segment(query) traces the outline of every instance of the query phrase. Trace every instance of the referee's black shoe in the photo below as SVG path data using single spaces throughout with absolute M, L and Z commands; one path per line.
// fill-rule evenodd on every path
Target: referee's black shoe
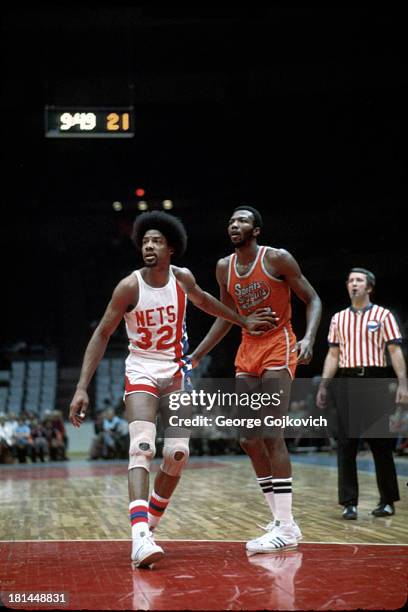
M 357 519 L 357 507 L 353 505 L 350 504 L 345 506 L 343 511 L 342 514 L 343 519 L 348 520 L 353 520 Z
M 395 514 L 395 510 L 394 505 L 393 503 L 380 503 L 372 512 L 371 514 L 377 517 L 387 517 L 391 516 Z

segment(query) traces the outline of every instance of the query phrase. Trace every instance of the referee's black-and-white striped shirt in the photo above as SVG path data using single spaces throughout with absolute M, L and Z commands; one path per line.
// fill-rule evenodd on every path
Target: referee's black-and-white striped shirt
M 331 321 L 328 337 L 329 346 L 338 346 L 340 350 L 339 361 L 339 368 L 360 367 L 386 367 L 385 349 L 387 344 L 393 343 L 400 344 L 403 340 L 396 320 L 392 313 L 387 309 L 374 304 L 370 304 L 360 311 L 350 307 L 334 314 Z

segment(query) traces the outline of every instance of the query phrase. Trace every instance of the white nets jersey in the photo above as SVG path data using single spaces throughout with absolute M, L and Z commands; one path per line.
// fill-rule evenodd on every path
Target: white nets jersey
M 148 393 L 158 398 L 175 391 L 190 389 L 189 375 L 191 370 L 191 360 L 187 357 L 188 345 L 185 317 L 187 299 L 170 266 L 168 283 L 163 287 L 156 288 L 149 285 L 144 281 L 139 270 L 135 271 L 139 286 L 139 300 L 134 309 L 124 315 L 129 342 L 129 355 L 126 361 L 125 396 L 134 393 Z
M 139 299 L 137 305 L 129 312 L 124 315 L 129 342 L 129 349 L 130 355 L 147 359 L 174 361 L 181 361 L 188 351 L 188 342 L 185 319 L 187 297 L 174 275 L 170 266 L 168 283 L 163 287 L 156 288 L 147 284 L 143 279 L 139 269 L 134 272 L 138 280 L 139 288 Z

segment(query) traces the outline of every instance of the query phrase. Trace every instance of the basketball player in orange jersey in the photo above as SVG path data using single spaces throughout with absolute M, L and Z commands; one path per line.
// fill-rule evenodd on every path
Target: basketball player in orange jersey
M 308 364 L 312 357 L 312 350 L 321 314 L 321 302 L 316 292 L 302 273 L 296 260 L 286 250 L 257 245 L 257 241 L 262 225 L 261 213 L 249 206 L 243 205 L 235 209 L 228 223 L 228 232 L 236 253 L 217 261 L 216 274 L 220 289 L 220 300 L 231 309 L 235 307 L 241 315 L 248 315 L 260 307 L 269 308 L 276 313 L 278 319 L 277 326 L 261 335 L 253 336 L 247 330 L 243 330 L 242 340 L 235 359 L 237 392 L 244 392 L 256 388 L 271 394 L 278 389 L 283 391 L 280 396 L 279 417 L 287 413 L 291 381 L 294 377 L 297 364 Z M 240 444 L 250 458 L 258 480 L 272 513 L 272 520 L 266 528 L 266 534 L 247 543 L 246 547 L 249 552 L 273 552 L 296 547 L 302 535 L 292 516 L 292 482 L 291 465 L 282 429 L 273 432 L 273 437 L 258 439 L 241 439 Z M 191 355 L 194 366 L 226 335 L 232 325 L 227 320 L 217 319 L 203 340 Z M 306 330 L 303 339 L 297 342 L 291 326 L 291 289 L 306 305 Z
M 191 369 L 185 323 L 185 314 L 187 297 L 202 310 L 214 316 L 220 316 L 253 332 L 261 325 L 272 328 L 275 318 L 270 314 L 240 315 L 201 289 L 188 269 L 170 265 L 172 255 L 181 256 L 186 249 L 187 236 L 181 221 L 163 212 L 151 212 L 140 215 L 134 223 L 133 241 L 142 254 L 145 265 L 119 282 L 101 320 L 91 338 L 86 349 L 77 389 L 70 406 L 70 420 L 75 427 L 80 427 L 89 404 L 87 388 L 104 354 L 110 337 L 124 317 L 129 341 L 129 355 L 126 361 L 125 403 L 130 439 L 128 480 L 130 501 L 129 510 L 132 529 L 132 561 L 136 567 L 145 567 L 161 559 L 164 550 L 154 542 L 151 532 L 167 505 L 189 455 L 189 433 L 187 429 L 184 437 L 165 437 L 162 462 L 154 484 L 154 490 L 148 504 L 150 465 L 155 453 L 156 417 L 158 410 L 166 410 L 166 395 L 186 388 L 185 383 Z

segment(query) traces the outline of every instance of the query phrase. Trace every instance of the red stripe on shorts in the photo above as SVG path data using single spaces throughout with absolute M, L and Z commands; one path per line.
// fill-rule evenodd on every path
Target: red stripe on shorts
M 125 379 L 125 393 L 136 392 L 134 391 L 141 392 L 145 392 L 153 394 L 155 397 L 159 398 L 159 393 L 157 388 L 156 387 L 144 384 L 132 384 L 126 376 Z

